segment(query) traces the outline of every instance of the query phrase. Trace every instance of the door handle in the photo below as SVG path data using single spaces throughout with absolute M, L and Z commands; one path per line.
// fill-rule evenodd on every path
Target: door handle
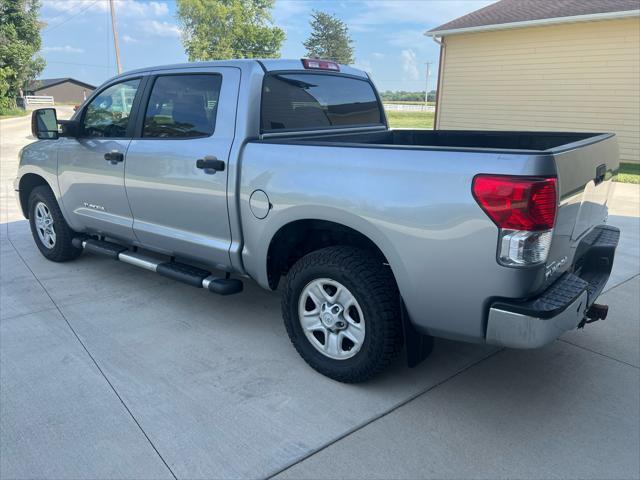
M 124 160 L 124 156 L 123 153 L 115 151 L 111 151 L 113 152 L 108 152 L 104 154 L 104 159 L 114 165 Z
M 224 171 L 225 167 L 225 161 L 219 160 L 214 156 L 207 156 L 202 159 L 198 159 L 196 162 L 196 167 L 200 169 L 204 169 L 205 171 L 210 170 L 206 173 L 214 173 L 217 171 Z

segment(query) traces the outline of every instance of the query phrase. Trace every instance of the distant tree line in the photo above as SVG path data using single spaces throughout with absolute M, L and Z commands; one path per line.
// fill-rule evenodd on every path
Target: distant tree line
M 413 102 L 415 101 L 420 102 L 424 102 L 425 96 L 425 91 L 410 92 L 408 91 L 394 91 L 386 90 L 380 94 L 383 101 L 394 101 Z M 428 102 L 434 102 L 436 98 L 436 90 L 431 90 L 428 94 Z

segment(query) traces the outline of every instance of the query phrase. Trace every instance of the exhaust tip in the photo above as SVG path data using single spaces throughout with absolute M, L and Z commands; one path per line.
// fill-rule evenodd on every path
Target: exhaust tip
M 592 304 L 586 312 L 585 317 L 590 320 L 588 323 L 606 319 L 608 312 L 608 305 L 596 304 Z

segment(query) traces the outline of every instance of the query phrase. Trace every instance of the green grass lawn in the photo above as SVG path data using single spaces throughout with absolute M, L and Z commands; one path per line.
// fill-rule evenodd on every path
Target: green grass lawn
M 10 109 L 4 109 L 0 108 L 0 119 L 15 117 L 18 117 L 27 115 L 31 112 L 18 108 Z
M 623 183 L 627 183 L 640 184 L 640 164 L 621 163 L 618 175 L 615 180 L 615 181 Z
M 387 118 L 391 128 L 433 128 L 434 112 L 416 112 L 394 111 L 386 111 Z

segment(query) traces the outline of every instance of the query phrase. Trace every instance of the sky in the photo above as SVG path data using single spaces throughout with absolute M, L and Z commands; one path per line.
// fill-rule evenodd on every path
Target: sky
M 397 90 L 420 91 L 425 89 L 427 62 L 431 62 L 429 89 L 435 89 L 439 47 L 431 38 L 424 36 L 425 31 L 489 4 L 495 0 L 276 0 L 272 14 L 274 23 L 286 31 L 286 39 L 281 50 L 281 58 L 303 58 L 305 53 L 302 43 L 310 34 L 309 18 L 314 9 L 334 14 L 345 22 L 353 39 L 355 50 L 355 66 L 369 72 L 379 90 Z M 71 77 L 97 86 L 117 73 L 108 0 L 43 0 L 39 18 L 47 24 L 42 33 L 42 56 L 47 60 L 47 66 L 39 78 Z M 187 58 L 181 42 L 181 34 L 174 0 L 116 0 L 115 5 L 123 71 L 149 66 L 185 62 Z

